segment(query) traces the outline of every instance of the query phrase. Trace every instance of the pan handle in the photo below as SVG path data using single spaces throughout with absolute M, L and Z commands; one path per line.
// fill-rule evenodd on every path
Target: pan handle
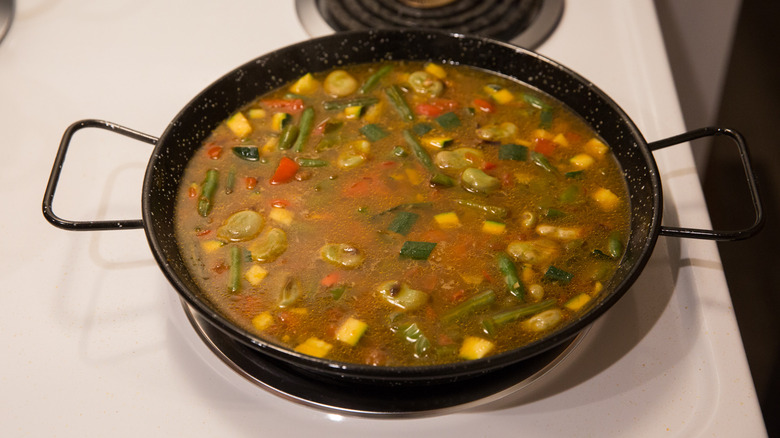
M 84 128 L 98 128 L 107 130 L 147 143 L 155 145 L 159 139 L 148 135 L 107 121 L 91 119 L 85 119 L 74 123 L 67 128 L 63 135 L 47 185 L 42 206 L 44 217 L 53 225 L 63 229 L 76 231 L 91 230 L 135 229 L 143 227 L 143 220 L 133 220 L 80 221 L 62 219 L 53 212 L 52 207 L 55 193 L 66 154 L 72 138 L 77 131 Z
M 736 130 L 714 127 L 705 127 L 661 140 L 649 143 L 649 149 L 655 150 L 705 137 L 723 135 L 733 140 L 738 149 L 748 185 L 755 214 L 755 222 L 747 228 L 733 231 L 711 230 L 671 227 L 661 227 L 660 234 L 667 236 L 725 241 L 746 239 L 760 231 L 764 224 L 763 208 L 758 189 L 756 178 L 751 164 L 746 142 L 743 136 Z

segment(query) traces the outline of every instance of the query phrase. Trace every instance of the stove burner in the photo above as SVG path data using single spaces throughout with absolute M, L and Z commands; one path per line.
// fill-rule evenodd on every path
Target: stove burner
M 338 31 L 375 29 L 380 28 L 426 28 L 443 30 L 449 32 L 478 35 L 511 42 L 531 49 L 541 43 L 554 29 L 562 13 L 564 0 L 297 0 L 298 14 L 307 31 L 314 36 L 322 35 L 322 27 Z
M 230 337 L 215 327 L 182 300 L 186 316 L 206 345 L 229 367 L 252 383 L 270 392 L 289 400 L 335 413 L 363 416 L 400 417 L 419 417 L 445 414 L 473 407 L 497 400 L 526 387 L 551 370 L 573 351 L 587 331 L 583 331 L 571 341 L 519 363 L 479 376 L 453 383 L 439 384 L 427 386 L 421 392 L 420 387 L 382 386 L 341 381 L 296 370 L 280 360 L 262 355 Z

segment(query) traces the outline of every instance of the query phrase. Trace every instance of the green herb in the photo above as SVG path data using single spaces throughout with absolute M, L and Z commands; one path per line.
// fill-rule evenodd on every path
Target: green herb
M 369 124 L 360 128 L 359 130 L 370 142 L 375 142 L 384 138 L 389 135 L 382 127 L 376 124 Z
M 403 245 L 400 251 L 400 257 L 416 260 L 427 260 L 433 250 L 438 244 L 431 242 L 406 241 Z
M 437 117 L 436 120 L 439 125 L 446 130 L 454 129 L 460 126 L 461 122 L 458 116 L 453 112 L 447 112 Z
M 544 274 L 543 278 L 548 280 L 562 283 L 566 284 L 570 282 L 573 277 L 573 274 L 551 265 Z
M 250 161 L 259 161 L 259 152 L 257 147 L 252 146 L 250 147 L 233 147 L 232 150 L 235 155 L 243 160 Z
M 415 213 L 406 211 L 399 211 L 396 216 L 389 226 L 388 230 L 399 234 L 404 235 L 408 234 L 412 227 L 416 222 L 419 218 L 419 215 Z
M 528 149 L 525 145 L 509 144 L 501 144 L 499 147 L 499 154 L 498 156 L 500 160 L 510 160 L 523 161 L 527 160 L 528 154 Z

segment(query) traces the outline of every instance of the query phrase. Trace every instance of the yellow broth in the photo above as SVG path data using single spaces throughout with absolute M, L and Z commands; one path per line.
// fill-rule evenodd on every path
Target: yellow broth
M 622 257 L 622 246 L 628 236 L 629 202 L 622 174 L 607 145 L 575 114 L 550 97 L 514 81 L 466 67 L 406 62 L 387 62 L 309 74 L 246 105 L 214 130 L 188 164 L 178 196 L 175 221 L 181 253 L 206 297 L 234 323 L 264 339 L 307 354 L 345 362 L 393 366 L 428 365 L 476 359 L 523 346 L 567 324 L 594 303 Z

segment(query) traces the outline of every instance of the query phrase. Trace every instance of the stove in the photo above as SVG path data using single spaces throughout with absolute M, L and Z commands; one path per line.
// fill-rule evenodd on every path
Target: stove
M 574 342 L 537 370 L 484 384 L 490 391 L 393 394 L 406 404 L 387 406 L 383 397 L 357 395 L 348 388 L 338 388 L 346 396 L 333 400 L 321 382 L 304 382 L 275 365 L 220 352 L 236 347 L 219 339 L 185 306 L 155 264 L 142 231 L 67 232 L 50 226 L 40 215 L 40 202 L 60 138 L 67 125 L 84 118 L 101 118 L 159 136 L 180 109 L 203 88 L 238 65 L 280 47 L 335 30 L 320 14 L 320 30 L 312 30 L 301 12 L 303 2 L 252 1 L 212 2 L 197 0 L 107 0 L 102 2 L 23 0 L 16 3 L 13 26 L 0 44 L 0 131 L 5 134 L 4 169 L 0 176 L 3 198 L 18 213 L 3 215 L 2 306 L 7 310 L 0 322 L 2 357 L 0 432 L 1 436 L 253 436 L 261 434 L 288 436 L 425 436 L 439 432 L 466 437 L 523 432 L 524 436 L 766 436 L 715 243 L 661 237 L 642 275 L 624 297 Z M 648 140 L 658 140 L 685 131 L 652 0 L 567 1 L 545 36 L 527 45 L 589 78 L 623 107 Z M 77 133 L 62 172 L 55 208 L 62 217 L 85 220 L 140 217 L 140 190 L 151 147 L 113 134 L 84 130 Z M 655 152 L 664 185 L 664 224 L 708 228 L 709 222 L 689 144 Z M 434 408 L 415 408 L 415 398 L 440 403 Z M 321 14 L 322 2 L 313 2 L 313 12 Z M 259 368 L 260 379 L 245 370 Z M 382 5 L 395 4 L 393 0 L 375 0 Z
M 310 36 L 319 36 L 338 31 L 361 30 L 384 28 L 431 28 L 456 33 L 473 34 L 510 42 L 521 47 L 533 49 L 543 42 L 554 30 L 563 12 L 564 0 L 296 0 L 296 9 L 302 24 Z

